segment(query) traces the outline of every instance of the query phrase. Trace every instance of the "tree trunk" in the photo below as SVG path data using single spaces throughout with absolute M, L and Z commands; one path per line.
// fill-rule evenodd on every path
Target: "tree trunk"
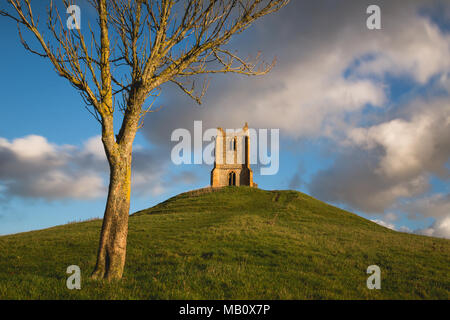
M 92 275 L 93 279 L 103 279 L 114 280 L 121 279 L 124 269 L 126 254 L 130 200 L 131 178 L 131 151 L 127 155 L 116 158 L 109 157 L 110 171 L 110 182 L 107 201 L 100 238 L 100 242 L 99 247 L 96 266 Z

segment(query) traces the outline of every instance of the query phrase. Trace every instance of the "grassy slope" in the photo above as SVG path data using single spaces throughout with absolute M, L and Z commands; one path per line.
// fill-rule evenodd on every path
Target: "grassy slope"
M 88 278 L 89 272 L 93 269 L 101 221 L 92 221 L 66 225 L 38 231 L 0 237 L 0 298 L 81 299 L 322 299 L 436 298 L 449 299 L 450 241 L 441 239 L 394 232 L 355 215 L 326 204 L 296 191 L 266 191 L 242 187 L 224 189 L 214 192 L 196 191 L 179 195 L 131 217 L 126 271 L 122 283 L 91 282 Z M 67 265 L 80 265 L 83 275 L 82 290 L 68 290 L 65 285 Z M 366 286 L 366 268 L 374 263 L 382 269 L 382 290 L 368 290 Z

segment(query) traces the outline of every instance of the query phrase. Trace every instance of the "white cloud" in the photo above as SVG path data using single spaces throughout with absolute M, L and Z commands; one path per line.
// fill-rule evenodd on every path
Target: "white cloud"
M 149 172 L 133 170 L 132 174 L 132 191 L 136 190 L 136 194 L 143 196 L 149 195 L 152 196 L 156 196 L 162 194 L 167 191 L 168 187 L 164 186 L 163 175 L 164 177 L 164 171 L 153 171 Z
M 450 239 L 450 212 L 448 216 L 442 219 L 436 221 L 433 225 L 428 228 L 418 230 L 417 233 L 429 236 L 440 237 L 446 238 Z
M 46 157 L 55 155 L 56 150 L 54 145 L 48 143 L 47 139 L 43 137 L 35 135 L 30 135 L 25 137 L 16 139 L 10 142 L 6 139 L 0 138 L 0 148 L 9 149 L 21 159 L 29 160 L 36 159 L 41 159 Z
M 368 60 L 361 64 L 355 69 L 355 73 L 361 76 L 375 75 L 382 76 L 389 74 L 396 76 L 412 76 L 418 83 L 425 84 L 433 76 L 442 72 L 447 73 L 450 68 L 450 62 L 448 58 L 450 54 L 450 36 L 444 33 L 426 17 L 419 16 L 415 11 L 411 10 L 406 18 L 402 22 L 403 27 L 395 28 L 395 34 L 391 34 L 386 32 L 380 32 L 373 39 L 367 54 L 372 54 L 373 58 Z
M 398 228 L 397 231 L 408 233 L 414 233 L 412 232 L 414 231 L 409 228 L 405 226 L 402 226 Z
M 450 154 L 450 145 L 445 141 L 450 134 L 450 101 L 446 100 L 438 100 L 430 103 L 422 102 L 419 109 L 415 107 L 412 110 L 413 114 L 410 120 L 398 118 L 376 125 L 366 128 L 358 128 L 350 129 L 348 135 L 350 141 L 366 149 L 373 149 L 379 147 L 383 148 L 384 154 L 380 162 L 379 167 L 380 173 L 390 177 L 410 177 L 415 175 L 419 175 L 425 170 L 430 170 L 444 166 Z
M 9 141 L 0 137 L 0 180 L 2 187 L 3 198 L 14 196 L 30 198 L 41 198 L 52 200 L 68 198 L 83 199 L 90 199 L 99 197 L 105 194 L 106 188 L 103 181 L 102 172 L 97 172 L 90 167 L 81 165 L 82 155 L 87 154 L 89 150 L 79 149 L 74 146 L 62 145 L 61 146 L 49 143 L 45 137 L 31 135 Z
M 341 145 L 339 157 L 332 166 L 314 176 L 309 186 L 310 192 L 321 199 L 343 204 L 367 213 L 385 214 L 386 210 L 389 217 L 385 216 L 380 220 L 393 226 L 392 211 L 408 214 L 409 219 L 422 219 L 430 217 L 437 221 L 428 231 L 421 232 L 444 237 L 446 230 L 443 218 L 450 216 L 449 195 L 439 194 L 423 195 L 430 191 L 430 175 L 446 181 L 450 178 L 448 163 L 450 156 L 450 100 L 446 98 L 433 98 L 429 100 L 418 99 L 409 103 L 393 115 L 381 122 L 367 127 L 353 128 L 349 129 L 347 139 L 335 142 Z
M 296 62 L 288 69 L 275 73 L 261 85 L 267 88 L 262 90 L 257 83 L 248 85 L 248 90 L 235 90 L 231 95 L 223 96 L 219 95 L 219 99 L 215 99 L 215 116 L 221 115 L 227 121 L 233 120 L 238 124 L 244 119 L 251 119 L 252 126 L 267 128 L 279 128 L 283 130 L 283 134 L 298 137 L 306 135 L 317 135 L 323 128 L 326 120 L 347 112 L 358 111 L 367 104 L 378 106 L 382 105 L 385 100 L 384 88 L 378 83 L 363 79 L 357 80 L 345 79 L 342 74 L 349 61 L 346 52 L 342 52 L 336 48 L 331 49 L 314 57 L 307 57 Z
M 392 230 L 396 230 L 395 225 L 391 224 L 379 219 L 375 219 L 371 220 L 371 221 L 380 225 L 384 227 L 388 228 Z
M 397 209 L 410 214 L 412 218 L 417 216 L 432 217 L 438 219 L 445 219 L 446 217 L 450 217 L 450 194 L 441 193 L 437 193 L 431 195 L 418 198 L 410 199 L 409 201 L 405 201 L 397 206 Z
M 389 212 L 384 215 L 385 220 L 390 222 L 395 221 L 399 218 L 398 217 L 397 214 L 393 213 L 394 212 Z
M 105 191 L 106 191 L 103 179 L 100 175 L 89 172 L 83 172 L 71 173 L 56 169 L 37 176 L 32 181 L 28 181 L 29 185 L 23 188 L 27 190 L 28 194 L 37 197 L 46 197 L 56 199 L 68 198 L 81 199 L 94 199 L 105 195 Z
M 83 147 L 82 154 L 85 155 L 90 155 L 97 159 L 101 161 L 101 160 L 106 161 L 106 157 L 103 145 L 101 140 L 101 136 L 100 135 L 89 138 L 87 141 L 84 142 Z
M 58 145 L 49 143 L 45 137 L 32 135 L 10 141 L 0 137 L 0 195 L 2 199 L 7 199 L 12 197 L 37 198 L 49 200 L 68 199 L 91 199 L 106 197 L 109 170 L 100 136 L 95 136 L 88 139 L 79 147 L 71 145 Z M 148 150 L 143 148 L 138 148 L 133 152 L 132 175 L 132 191 L 138 196 L 159 195 L 171 188 L 175 182 L 179 185 L 194 183 L 198 177 L 189 172 L 182 172 L 176 175 L 167 171 L 171 158 L 159 149 Z
M 371 221 L 389 229 L 396 231 L 410 233 L 413 231 L 411 229 L 405 226 L 396 227 L 394 224 L 380 219 L 373 219 L 369 220 Z

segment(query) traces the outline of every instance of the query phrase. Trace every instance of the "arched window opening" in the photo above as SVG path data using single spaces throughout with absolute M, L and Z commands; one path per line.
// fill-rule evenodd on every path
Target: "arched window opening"
M 229 150 L 231 151 L 235 151 L 237 148 L 237 138 L 235 137 L 232 139 L 230 139 Z
M 234 172 L 230 172 L 229 175 L 229 186 L 236 186 L 236 173 Z

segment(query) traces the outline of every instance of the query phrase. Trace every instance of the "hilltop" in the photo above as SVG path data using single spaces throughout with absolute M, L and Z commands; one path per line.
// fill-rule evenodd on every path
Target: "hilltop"
M 450 295 L 450 240 L 441 239 L 397 232 L 383 227 L 356 215 L 324 203 L 297 191 L 268 191 L 245 187 L 228 187 L 219 189 L 202 189 L 180 194 L 149 209 L 135 213 L 130 217 L 127 261 L 123 281 L 115 283 L 89 281 L 89 274 L 94 268 L 101 220 L 69 224 L 47 229 L 0 237 L 0 298 L 5 299 L 423 299 L 448 299 Z M 82 271 L 82 289 L 70 291 L 66 287 L 66 268 L 72 264 L 79 265 Z M 381 290 L 368 290 L 366 286 L 366 267 L 376 264 L 381 268 Z

